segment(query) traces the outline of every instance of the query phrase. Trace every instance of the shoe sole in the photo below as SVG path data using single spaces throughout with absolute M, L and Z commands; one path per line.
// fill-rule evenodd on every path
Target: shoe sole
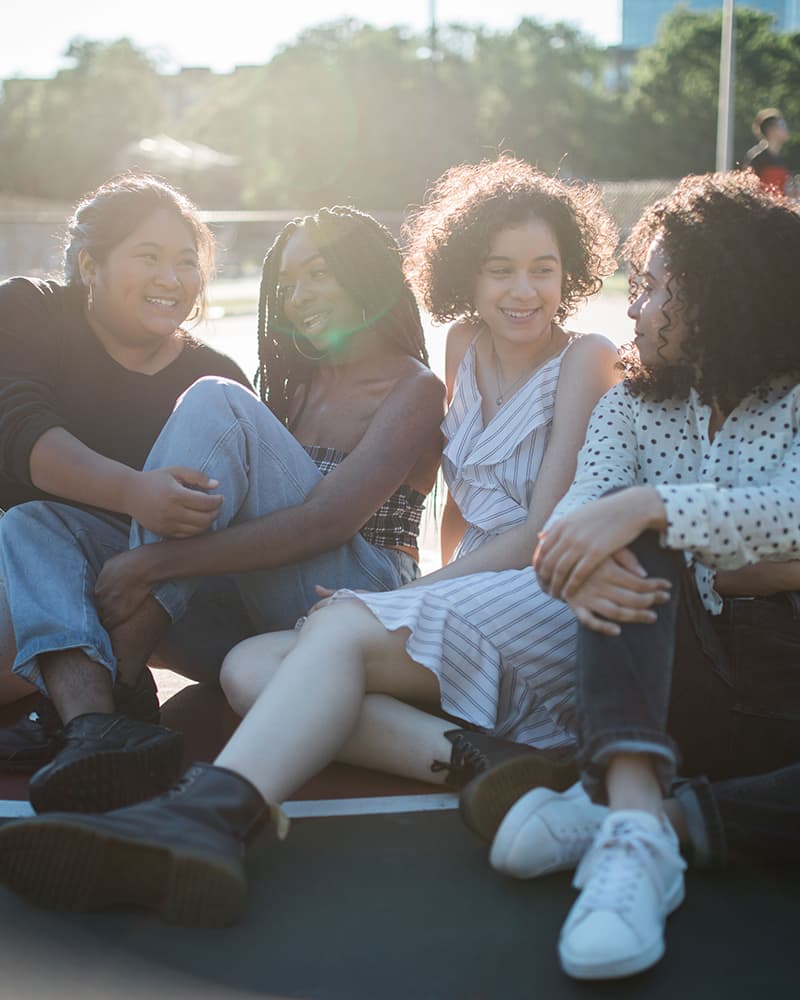
M 29 786 L 29 794 L 31 805 L 37 813 L 58 811 L 71 812 L 101 813 L 137 803 L 156 796 L 169 789 L 179 776 L 183 751 L 183 739 L 180 733 L 170 732 L 160 737 L 157 743 L 135 750 L 101 751 L 52 768 L 41 781 L 32 780 Z
M 551 849 L 549 861 L 540 860 L 539 865 L 534 868 L 527 867 L 522 873 L 511 864 L 510 859 L 519 841 L 521 836 L 530 837 L 529 825 L 532 819 L 545 805 L 562 795 L 546 788 L 536 788 L 520 797 L 510 808 L 500 824 L 491 846 L 489 857 L 490 865 L 500 873 L 523 879 L 533 878 L 576 867 L 572 864 L 560 862 L 553 856 L 554 852 Z M 553 839 L 548 830 L 542 833 Z
M 190 926 L 227 926 L 239 920 L 245 903 L 246 884 L 241 870 L 219 858 L 189 853 L 176 854 L 172 849 L 102 832 L 85 825 L 77 818 L 66 821 L 17 822 L 0 831 L 0 871 L 3 883 L 17 893 L 42 906 L 77 912 L 100 910 L 123 905 L 151 910 L 168 922 Z
M 565 790 L 575 783 L 578 777 L 577 768 L 574 762 L 559 762 L 543 754 L 526 754 L 512 758 L 479 774 L 468 783 L 461 792 L 459 804 L 462 821 L 480 837 L 487 841 L 492 841 L 504 817 L 516 801 L 527 792 L 539 786 L 558 792 Z
M 585 963 L 566 954 L 559 945 L 559 958 L 563 971 L 575 979 L 594 980 L 625 978 L 647 970 L 657 963 L 665 954 L 665 943 L 663 933 L 650 945 L 640 953 L 629 958 L 599 963 Z M 682 877 L 667 901 L 666 913 L 667 917 L 679 907 L 685 898 L 685 885 Z
M 56 750 L 37 759 L 32 758 L 12 760 L 6 760 L 0 759 L 0 773 L 25 773 L 32 774 L 48 764 L 54 758 Z

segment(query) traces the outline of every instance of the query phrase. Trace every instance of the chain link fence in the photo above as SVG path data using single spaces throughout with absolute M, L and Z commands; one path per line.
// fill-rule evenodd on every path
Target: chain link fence
M 65 220 L 71 212 L 71 206 L 0 195 L 0 279 L 16 274 L 49 276 L 60 274 Z M 218 211 L 202 213 L 217 238 L 220 273 L 232 278 L 245 277 L 257 272 L 265 251 L 285 223 L 303 212 L 282 210 L 278 211 Z M 649 180 L 626 182 L 599 182 L 605 202 L 624 239 L 646 206 L 669 192 L 676 185 L 674 180 Z M 397 234 L 403 221 L 402 211 L 373 213 Z

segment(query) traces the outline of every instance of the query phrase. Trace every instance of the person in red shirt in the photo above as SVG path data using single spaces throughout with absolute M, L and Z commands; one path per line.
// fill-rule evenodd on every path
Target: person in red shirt
M 752 127 L 758 141 L 745 155 L 745 164 L 758 175 L 764 187 L 780 194 L 788 193 L 790 173 L 786 159 L 781 152 L 790 135 L 787 124 L 780 111 L 774 107 L 760 110 L 754 120 Z

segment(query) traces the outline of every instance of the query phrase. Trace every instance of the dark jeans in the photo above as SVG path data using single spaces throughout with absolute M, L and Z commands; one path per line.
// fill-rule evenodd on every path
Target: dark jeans
M 610 758 L 621 752 L 651 753 L 665 794 L 674 794 L 684 806 L 696 862 L 723 864 L 727 859 L 796 861 L 800 852 L 800 593 L 784 593 L 768 598 L 725 599 L 721 616 L 707 613 L 681 553 L 662 549 L 654 532 L 643 534 L 632 547 L 648 574 L 672 580 L 671 602 L 659 608 L 657 623 L 623 625 L 620 636 L 608 637 L 580 627 L 577 648 L 577 686 L 579 733 L 579 759 L 588 791 L 600 802 L 605 796 L 605 769 Z

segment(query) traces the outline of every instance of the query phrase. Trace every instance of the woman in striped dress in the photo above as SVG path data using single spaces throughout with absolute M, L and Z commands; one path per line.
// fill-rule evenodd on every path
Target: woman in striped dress
M 593 189 L 567 185 L 511 158 L 448 170 L 409 225 L 409 277 L 435 319 L 457 321 L 448 334 L 446 365 L 450 407 L 445 423 L 444 473 L 450 490 L 441 528 L 444 568 L 397 591 L 377 595 L 338 590 L 296 630 L 254 637 L 237 646 L 227 657 L 222 680 L 232 704 L 246 717 L 213 766 L 195 764 L 182 784 L 166 796 L 103 816 L 37 820 L 58 833 L 58 857 L 75 862 L 85 839 L 99 832 L 142 877 L 136 886 L 94 871 L 92 894 L 59 887 L 59 904 L 97 907 L 128 902 L 153 906 L 174 920 L 202 923 L 229 922 L 237 917 L 245 894 L 240 845 L 268 818 L 281 825 L 278 804 L 334 758 L 431 781 L 456 763 L 451 722 L 409 703 L 434 703 L 474 728 L 556 749 L 570 742 L 575 625 L 571 612 L 541 592 L 530 564 L 538 532 L 571 481 L 591 409 L 617 378 L 617 353 L 605 337 L 569 335 L 560 325 L 580 301 L 597 291 L 613 266 L 614 230 Z M 203 895 L 183 893 L 184 877 L 207 888 Z

